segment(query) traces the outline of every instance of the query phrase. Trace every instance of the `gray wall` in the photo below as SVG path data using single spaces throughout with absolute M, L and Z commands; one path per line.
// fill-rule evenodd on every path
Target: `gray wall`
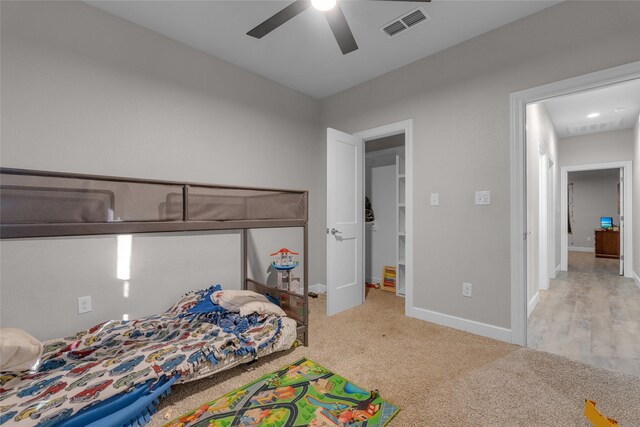
M 619 168 L 606 170 L 574 172 L 568 173 L 568 183 L 573 185 L 573 214 L 572 232 L 568 238 L 569 250 L 573 247 L 594 249 L 594 229 L 600 227 L 600 217 L 605 216 L 612 217 L 614 224 L 619 224 L 618 201 L 618 185 L 620 172 Z
M 212 284 L 223 283 L 226 288 L 240 289 L 240 240 L 237 233 L 188 233 L 179 235 L 154 234 L 133 236 L 130 261 L 130 279 L 125 282 L 117 277 L 118 259 L 117 236 L 8 240 L 0 243 L 0 280 L 2 284 L 2 299 L 0 323 L 5 327 L 18 327 L 43 340 L 62 336 L 91 326 L 108 319 L 122 319 L 124 314 L 128 314 L 130 319 L 164 311 L 188 290 L 205 288 Z M 77 298 L 81 296 L 92 296 L 92 312 L 79 315 L 77 311 Z
M 555 268 L 560 262 L 560 232 L 559 193 L 555 191 L 558 174 L 558 155 L 557 144 L 558 138 L 543 102 L 527 105 L 526 143 L 527 173 L 527 230 L 530 234 L 527 239 L 527 301 L 531 302 L 540 289 L 540 258 L 539 254 L 540 244 L 540 216 L 539 212 L 540 200 L 540 155 L 541 149 L 545 151 L 554 164 L 548 175 L 551 184 L 552 194 L 548 194 L 548 200 L 552 203 L 554 214 L 552 218 L 548 218 L 548 247 L 552 248 L 549 255 L 555 260 L 549 268 L 548 273 L 555 275 Z
M 633 129 L 620 130 L 579 136 L 568 138 L 560 138 L 558 144 L 558 151 L 560 167 L 625 161 L 629 161 L 633 160 L 634 152 Z
M 325 153 L 319 123 L 319 102 L 311 98 L 80 2 L 1 2 L 2 166 L 95 174 L 240 185 L 309 189 L 310 193 L 310 283 L 324 283 L 324 167 L 317 159 Z M 121 317 L 124 311 L 133 316 L 160 310 L 189 288 L 205 287 L 212 281 L 234 281 L 239 266 L 227 259 L 228 253 L 237 258 L 238 236 L 224 237 L 210 234 L 196 237 L 155 239 L 136 236 L 134 247 L 152 246 L 164 256 L 156 264 L 150 255 L 142 265 L 134 258 L 131 268 L 150 268 L 147 285 L 132 281 L 133 292 L 127 301 L 122 300 L 122 287 L 113 281 L 114 238 L 48 239 L 37 241 L 2 241 L 2 319 L 2 326 L 23 324 L 38 337 L 45 338 L 86 327 L 97 320 Z M 77 316 L 76 297 L 93 295 L 94 313 Z M 271 251 L 282 246 L 277 238 L 258 251 Z M 45 327 L 32 322 L 34 312 L 49 320 Z M 190 264 L 188 254 L 198 257 L 200 264 Z M 192 270 L 203 267 L 198 275 Z
M 639 60 L 640 21 L 640 2 L 565 2 L 470 40 L 323 100 L 323 124 L 350 133 L 410 118 L 414 118 L 414 212 L 415 306 L 492 325 L 510 328 L 510 293 L 509 104 L 509 94 L 516 91 Z M 474 207 L 473 196 L 475 190 L 492 190 L 492 206 Z M 474 284 L 473 298 L 463 298 L 461 290 L 463 280 Z M 429 206 L 429 192 L 439 192 L 441 203 L 437 209 Z

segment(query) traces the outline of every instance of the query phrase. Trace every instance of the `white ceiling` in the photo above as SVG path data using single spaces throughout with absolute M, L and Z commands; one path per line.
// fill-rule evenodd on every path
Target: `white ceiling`
M 489 1 L 483 0 L 461 1 L 434 1 L 427 4 L 395 1 L 341 0 L 341 5 L 360 49 L 343 57 L 322 13 L 312 8 L 300 14 L 260 40 L 247 36 L 246 32 L 292 2 L 290 1 L 142 1 L 130 0 L 120 1 L 100 0 L 87 2 L 91 5 L 205 52 L 316 98 L 324 98 L 496 28 L 551 6 L 560 1 L 533 0 Z M 422 5 L 431 18 L 391 38 L 387 36 L 378 28 Z
M 561 138 L 632 128 L 638 119 L 640 112 L 640 78 L 631 81 L 590 91 L 583 92 L 550 99 L 543 102 L 554 126 L 557 136 Z M 591 118 L 586 116 L 592 113 L 600 113 L 599 117 Z M 622 111 L 614 111 L 619 107 L 627 107 Z

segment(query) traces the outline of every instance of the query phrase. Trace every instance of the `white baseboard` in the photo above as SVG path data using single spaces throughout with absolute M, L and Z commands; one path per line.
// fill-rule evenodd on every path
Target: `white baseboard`
M 595 252 L 595 249 L 592 247 L 585 247 L 569 246 L 568 249 L 568 251 L 581 252 Z
M 512 330 L 471 320 L 461 318 L 429 310 L 417 307 L 412 307 L 407 312 L 408 316 L 438 324 L 471 333 L 506 342 L 511 343 L 512 339 Z
M 327 291 L 326 285 L 322 284 L 315 284 L 309 286 L 309 290 L 310 292 L 314 292 L 318 294 L 325 294 Z
M 536 292 L 536 293 L 531 299 L 528 304 L 528 316 L 526 317 L 529 317 L 539 302 L 539 298 L 540 298 L 539 292 Z
M 634 280 L 637 286 L 640 287 L 640 276 L 635 272 L 633 272 Z

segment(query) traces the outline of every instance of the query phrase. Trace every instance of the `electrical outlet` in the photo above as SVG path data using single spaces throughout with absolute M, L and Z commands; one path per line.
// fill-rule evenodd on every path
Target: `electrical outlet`
M 85 296 L 83 297 L 79 297 L 78 300 L 78 313 L 81 314 L 89 312 L 93 311 L 92 310 L 91 296 Z
M 475 194 L 475 204 L 478 205 L 490 205 L 491 203 L 491 196 L 490 191 L 476 191 Z
M 591 242 L 591 236 L 587 236 L 586 238 L 587 242 Z
M 472 297 L 472 284 L 468 283 L 463 283 L 462 294 L 466 297 Z
M 433 206 L 439 206 L 439 193 L 431 193 L 430 198 L 430 205 Z

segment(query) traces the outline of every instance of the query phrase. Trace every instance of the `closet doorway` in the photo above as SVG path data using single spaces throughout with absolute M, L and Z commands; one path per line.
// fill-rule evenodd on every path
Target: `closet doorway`
M 393 231 L 392 240 L 386 242 L 388 248 L 393 248 L 393 255 L 386 257 L 384 263 L 395 268 L 395 292 L 404 295 L 404 311 L 407 316 L 418 317 L 413 304 L 413 211 L 413 171 L 412 164 L 413 142 L 413 119 L 402 121 L 351 134 L 331 128 L 327 129 L 327 310 L 329 316 L 362 304 L 366 296 L 365 279 L 374 277 L 375 266 L 371 265 L 370 276 L 365 273 L 366 258 L 365 217 L 365 143 L 369 151 L 380 151 L 391 148 L 399 152 L 394 164 L 395 174 L 394 194 Z M 384 141 L 400 134 L 404 143 L 401 157 L 399 147 L 383 147 Z M 380 143 L 377 150 L 375 140 Z M 379 278 L 383 279 L 381 270 Z
M 365 160 L 364 166 L 365 202 L 365 231 L 364 235 L 365 281 L 368 287 L 373 287 L 404 296 L 406 285 L 406 208 L 405 141 L 405 133 L 369 140 L 364 142 Z

